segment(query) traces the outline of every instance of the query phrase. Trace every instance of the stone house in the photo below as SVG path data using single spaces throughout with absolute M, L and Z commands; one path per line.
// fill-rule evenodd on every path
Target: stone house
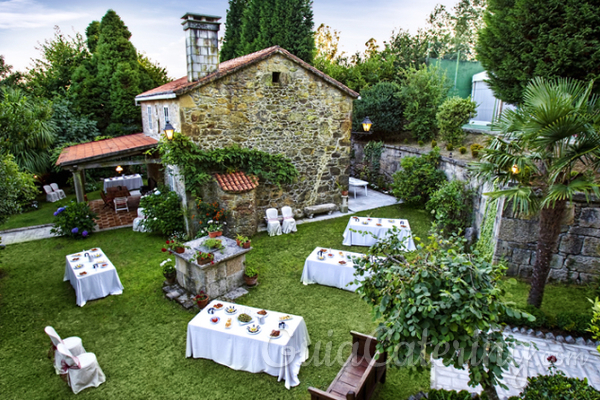
M 335 184 L 347 185 L 349 176 L 352 105 L 358 94 L 280 47 L 276 46 L 221 63 L 218 62 L 218 42 L 219 18 L 188 13 L 184 17 L 183 27 L 186 34 L 187 64 L 187 76 L 138 95 L 135 102 L 142 107 L 143 129 L 146 135 L 159 138 L 167 121 L 178 131 L 189 137 L 202 148 L 210 149 L 235 145 L 283 155 L 292 161 L 299 172 L 297 183 L 280 187 L 263 182 L 250 189 L 225 187 L 215 180 L 220 189 L 206 188 L 205 195 L 221 202 L 239 205 L 245 210 L 253 209 L 250 225 L 258 225 L 268 207 L 291 206 L 297 217 L 302 216 L 304 207 L 327 203 L 341 204 L 341 195 Z M 186 190 L 172 169 L 167 175 L 167 183 L 183 196 Z M 232 192 L 237 194 L 253 192 L 239 203 L 232 198 Z M 247 226 L 243 232 L 250 235 L 257 227 Z

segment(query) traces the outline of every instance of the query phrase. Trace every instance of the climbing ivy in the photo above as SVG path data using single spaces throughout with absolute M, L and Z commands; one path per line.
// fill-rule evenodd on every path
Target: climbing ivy
M 293 183 L 298 176 L 298 171 L 289 159 L 279 154 L 272 154 L 253 149 L 242 148 L 235 146 L 208 150 L 204 150 L 195 144 L 187 137 L 175 131 L 173 140 L 161 139 L 158 146 L 159 153 L 164 164 L 178 166 L 180 171 L 184 178 L 186 186 L 195 196 L 199 188 L 212 180 L 212 173 L 243 172 L 247 174 L 256 176 L 260 179 L 269 183 L 277 185 Z
M 494 200 L 487 200 L 486 207 L 482 223 L 480 237 L 475 246 L 475 248 L 479 253 L 487 262 L 491 262 L 494 253 L 493 232 L 498 203 L 498 199 Z
M 369 180 L 374 183 L 379 175 L 381 155 L 382 155 L 384 143 L 381 141 L 370 141 L 365 145 L 364 150 L 364 162 L 366 166 L 370 169 Z

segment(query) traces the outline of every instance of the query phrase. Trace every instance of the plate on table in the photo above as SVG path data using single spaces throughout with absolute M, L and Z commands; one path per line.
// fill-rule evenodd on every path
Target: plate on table
M 102 256 L 102 254 L 101 253 L 97 253 L 93 255 L 94 258 L 98 258 Z
M 89 251 L 95 252 L 98 251 L 98 248 L 93 248 Z
M 321 249 L 320 251 L 323 253 L 327 253 L 329 251 L 326 249 Z
M 228 329 L 230 329 L 232 326 L 232 318 L 228 318 L 225 324 L 225 328 Z
M 79 257 L 74 257 L 76 258 L 72 258 L 71 261 L 78 261 L 79 259 Z
M 330 258 L 333 258 L 334 256 L 334 254 L 332 253 L 330 253 L 326 255 Z
M 88 272 L 84 271 L 80 273 L 79 272 L 79 276 L 84 276 L 88 274 L 86 273 Z
M 279 321 L 289 321 L 293 319 L 293 317 L 289 315 L 287 315 L 279 317 Z
M 396 222 L 392 219 L 389 219 L 388 222 L 392 223 Z
M 256 315 L 260 317 L 267 317 L 269 313 L 266 310 L 262 309 L 264 310 L 260 310 L 256 312 Z
M 380 227 L 383 225 L 380 223 L 378 223 L 375 225 Z
M 83 267 L 85 265 L 81 264 L 78 264 L 74 266 L 74 269 L 79 269 Z
M 100 268 L 104 268 L 108 267 L 108 263 L 102 263 L 101 265 L 100 263 Z
M 369 223 L 369 221 L 365 220 L 363 221 L 362 222 L 363 225 L 368 225 Z
M 346 261 L 341 260 L 340 259 L 339 264 L 344 265 L 346 264 Z
M 277 339 L 281 337 L 282 335 L 280 330 L 272 330 L 272 331 L 269 336 L 272 339 Z
M 217 324 L 220 320 L 220 318 L 218 317 L 212 317 L 211 319 L 210 317 L 210 322 L 213 324 Z
M 261 328 L 260 325 L 254 324 L 253 325 L 249 325 L 246 329 L 249 334 L 254 335 L 255 335 L 261 332 Z
M 213 308 L 216 310 L 214 311 L 219 311 L 223 309 L 224 307 L 225 306 L 221 303 L 219 303 L 215 304 L 212 308 Z
M 253 318 L 250 315 L 243 313 L 237 317 L 238 323 L 239 321 L 240 326 L 247 325 L 253 322 Z M 243 319 L 240 319 L 241 318 Z
M 234 306 L 230 306 L 225 308 L 225 313 L 228 315 L 235 315 L 238 311 L 236 307 Z

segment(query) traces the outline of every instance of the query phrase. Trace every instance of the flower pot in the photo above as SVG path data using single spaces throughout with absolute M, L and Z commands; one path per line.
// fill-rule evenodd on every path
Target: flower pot
M 204 265 L 209 263 L 214 260 L 208 259 L 201 259 L 199 258 L 195 261 L 200 265 Z
M 180 254 L 185 252 L 185 248 L 183 247 L 176 247 L 174 250 L 175 252 Z
M 236 239 L 237 246 L 241 246 L 241 243 L 239 239 Z
M 172 285 L 175 283 L 176 279 L 176 272 L 175 272 L 171 274 L 164 274 L 163 272 L 163 276 L 166 278 L 168 285 Z
M 197 304 L 200 309 L 202 309 L 208 305 L 210 299 L 208 297 L 204 300 L 199 300 L 198 299 Z
M 348 196 L 348 191 L 342 191 L 341 194 L 343 196 Z
M 214 238 L 217 237 L 222 236 L 222 231 L 217 231 L 219 232 L 209 232 L 209 236 L 210 238 Z
M 255 286 L 257 283 L 258 274 L 253 277 L 249 277 L 244 274 L 243 277 L 246 284 L 246 285 L 251 286 Z
M 249 242 L 248 240 L 247 242 L 243 243 L 242 247 L 245 249 L 246 249 L 250 248 L 251 244 L 250 240 Z

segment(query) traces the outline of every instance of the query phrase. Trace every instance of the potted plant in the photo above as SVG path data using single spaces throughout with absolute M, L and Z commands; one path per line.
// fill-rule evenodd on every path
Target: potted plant
M 213 264 L 214 262 L 214 255 L 211 253 L 207 253 L 199 251 L 196 254 L 196 262 L 200 265 L 208 264 L 209 263 Z
M 169 259 L 165 260 L 160 264 L 163 269 L 163 276 L 167 279 L 167 283 L 170 285 L 174 284 L 176 279 L 176 275 L 175 262 L 169 258 Z
M 337 182 L 336 181 L 336 185 L 340 191 L 342 196 L 348 196 L 348 189 L 344 187 L 344 186 Z
M 242 247 L 242 243 L 249 239 L 248 238 L 244 236 L 238 234 L 236 238 L 236 242 L 239 247 Z
M 251 244 L 251 240 L 249 239 L 245 240 L 247 241 L 242 242 L 242 246 L 245 250 L 246 249 L 250 248 Z
M 257 283 L 258 274 L 258 270 L 255 268 L 251 266 L 247 266 L 244 273 L 243 277 L 245 282 L 248 286 L 255 286 Z
M 165 252 L 168 250 L 179 254 L 184 253 L 186 248 L 190 248 L 182 243 L 179 239 L 176 238 L 165 241 L 167 246 L 162 248 L 162 251 Z
M 213 238 L 209 238 L 203 242 L 203 245 L 208 248 L 212 248 L 220 250 L 224 248 L 224 247 L 221 240 Z
M 226 222 L 220 223 L 222 222 L 211 220 L 209 220 L 206 228 L 210 238 L 214 238 L 222 235 L 223 227 L 226 223 Z
M 202 309 L 209 303 L 209 298 L 207 294 L 203 291 L 199 291 L 201 292 L 193 298 L 196 302 L 199 308 Z

